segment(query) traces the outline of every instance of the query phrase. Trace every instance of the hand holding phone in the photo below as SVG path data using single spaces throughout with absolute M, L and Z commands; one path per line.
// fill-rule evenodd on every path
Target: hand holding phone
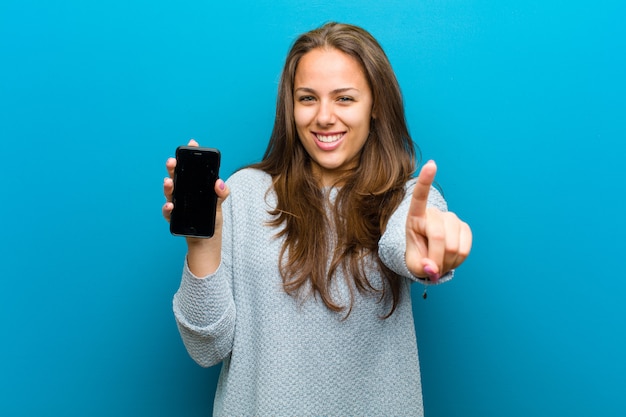
M 172 198 L 173 208 L 170 220 L 170 231 L 173 235 L 208 238 L 213 236 L 215 229 L 217 198 L 215 191 L 215 183 L 219 177 L 220 153 L 217 149 L 192 146 L 181 146 L 176 149 L 176 164 L 173 181 L 174 186 Z

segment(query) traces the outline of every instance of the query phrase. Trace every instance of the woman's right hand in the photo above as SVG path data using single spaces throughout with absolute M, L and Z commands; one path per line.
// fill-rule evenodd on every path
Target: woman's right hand
M 229 190 L 223 179 L 218 179 L 215 184 L 215 191 L 218 197 L 216 214 L 215 231 L 213 237 L 208 239 L 200 238 L 186 237 L 188 248 L 187 261 L 190 269 L 193 274 L 198 277 L 203 277 L 216 271 L 221 261 L 222 224 L 223 220 L 221 207 L 223 202 L 229 195 Z M 174 186 L 173 182 L 174 172 L 176 165 L 176 159 L 171 157 L 166 162 L 166 168 L 169 176 L 164 179 L 163 189 L 166 201 L 162 208 L 163 216 L 169 223 L 174 206 L 172 200 Z M 188 146 L 199 146 L 197 142 L 193 139 L 189 141 Z

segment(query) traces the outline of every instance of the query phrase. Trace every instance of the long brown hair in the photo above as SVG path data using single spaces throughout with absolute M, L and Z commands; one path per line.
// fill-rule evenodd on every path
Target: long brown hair
M 387 56 L 377 41 L 362 28 L 346 24 L 328 23 L 317 29 L 301 35 L 294 43 L 286 59 L 278 90 L 275 122 L 268 146 L 261 162 L 252 166 L 271 174 L 277 199 L 277 207 L 269 213 L 275 217 L 270 226 L 281 227 L 276 236 L 285 238 L 280 257 L 280 269 L 285 290 L 291 295 L 300 295 L 307 289 L 320 298 L 332 311 L 350 313 L 354 302 L 355 291 L 378 294 L 381 300 L 391 300 L 391 307 L 385 318 L 390 316 L 398 304 L 400 293 L 400 278 L 382 263 L 378 255 L 378 242 L 393 211 L 397 208 L 405 194 L 405 184 L 415 170 L 416 151 L 407 127 L 400 88 Z M 373 102 L 370 134 L 362 150 L 358 167 L 341 176 L 331 215 L 327 215 L 328 197 L 323 187 L 312 174 L 310 158 L 298 138 L 294 118 L 294 78 L 299 61 L 303 55 L 315 48 L 334 48 L 356 59 L 362 67 L 372 92 Z M 350 305 L 342 305 L 332 294 L 333 282 L 339 269 L 343 272 L 350 290 Z M 383 276 L 382 286 L 373 284 L 366 275 L 364 263 L 372 258 Z

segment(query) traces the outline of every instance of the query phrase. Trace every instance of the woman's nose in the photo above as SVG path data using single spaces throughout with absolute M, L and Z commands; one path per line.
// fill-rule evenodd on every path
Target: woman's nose
M 332 125 L 335 121 L 335 117 L 333 109 L 332 103 L 322 101 L 319 106 L 317 116 L 317 123 L 321 126 L 325 126 Z

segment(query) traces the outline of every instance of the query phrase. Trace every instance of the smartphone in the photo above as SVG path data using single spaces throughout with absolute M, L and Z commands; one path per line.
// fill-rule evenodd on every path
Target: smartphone
M 174 182 L 173 201 L 174 206 L 170 220 L 170 231 L 173 235 L 206 238 L 212 237 L 215 229 L 217 198 L 214 187 L 216 181 L 219 177 L 220 153 L 218 149 L 187 146 L 181 146 L 176 149 L 176 164 L 173 181 Z

